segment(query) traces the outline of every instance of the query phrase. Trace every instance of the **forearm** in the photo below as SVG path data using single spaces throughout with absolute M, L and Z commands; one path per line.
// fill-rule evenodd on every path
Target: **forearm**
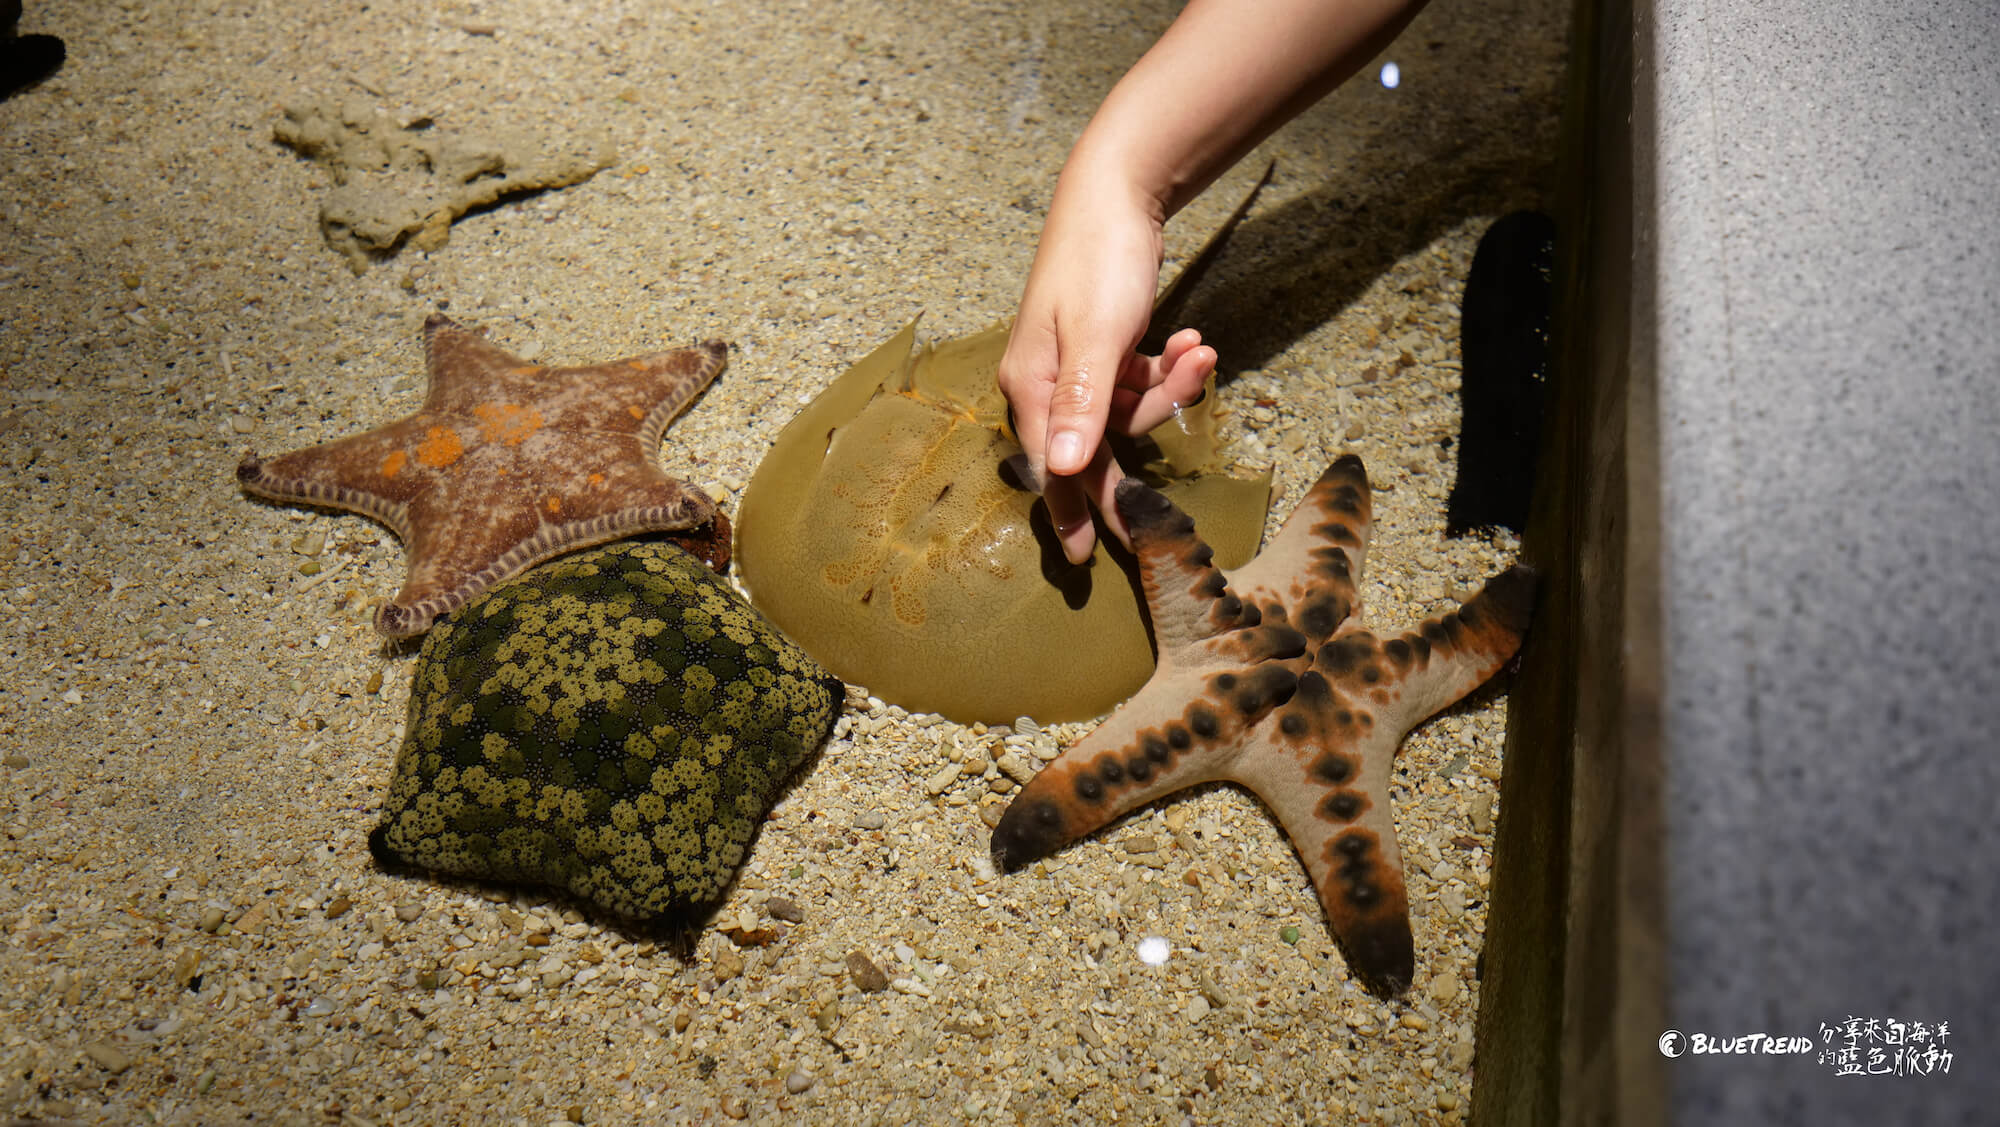
M 1072 150 L 1058 186 L 1094 192 L 1122 189 L 1163 222 L 1274 130 L 1357 71 L 1409 22 L 1424 0 L 1192 0 L 1170 28 L 1114 88 Z

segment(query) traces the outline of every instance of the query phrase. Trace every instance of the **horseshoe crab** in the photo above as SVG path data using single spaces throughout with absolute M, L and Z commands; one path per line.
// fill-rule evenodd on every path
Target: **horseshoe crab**
M 742 496 L 737 527 L 737 560 L 754 604 L 832 672 L 910 710 L 937 712 L 957 721 L 1003 722 L 1024 714 L 1052 723 L 1097 716 L 1138 690 L 1154 667 L 1131 555 L 1100 528 L 1096 553 L 1084 567 L 1067 564 L 1053 536 L 1046 510 L 1009 464 L 1020 453 L 994 376 L 1008 337 L 1008 324 L 919 350 L 914 321 L 841 376 L 785 427 Z M 1237 567 L 1255 555 L 1270 497 L 1270 474 L 1245 479 L 1220 472 L 1215 434 L 1215 394 L 1118 452 L 1127 471 L 1161 489 L 1197 521 L 1222 567 Z

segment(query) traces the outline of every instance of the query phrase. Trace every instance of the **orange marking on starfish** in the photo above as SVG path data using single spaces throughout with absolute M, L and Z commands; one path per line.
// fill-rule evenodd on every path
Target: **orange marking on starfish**
M 557 495 L 551 494 L 546 499 L 544 503 L 544 507 L 551 516 L 560 516 L 561 512 L 561 503 L 560 499 Z
M 432 426 L 427 429 L 426 438 L 417 448 L 417 458 L 422 465 L 433 468 L 440 468 L 455 464 L 462 456 L 465 449 L 455 429 L 442 426 Z
M 383 459 L 380 472 L 384 478 L 393 479 L 401 472 L 408 460 L 408 454 L 402 450 L 392 450 Z
M 540 373 L 543 369 L 537 365 L 524 365 L 508 369 L 507 374 L 511 376 L 520 377 L 532 376 Z
M 601 473 L 592 472 L 586 479 L 589 484 L 594 487 L 601 487 L 607 478 Z
M 637 406 L 629 404 L 626 408 L 627 413 L 632 416 L 635 420 L 643 420 L 645 415 L 644 411 Z
M 542 428 L 544 421 L 541 412 L 516 404 L 502 403 L 478 405 L 472 408 L 474 414 L 480 419 L 483 437 L 488 441 L 502 442 L 510 446 L 517 445 Z

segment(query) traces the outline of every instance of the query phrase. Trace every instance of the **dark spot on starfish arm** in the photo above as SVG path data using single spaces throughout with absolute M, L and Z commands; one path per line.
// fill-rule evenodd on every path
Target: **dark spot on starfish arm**
M 1200 582 L 1195 586 L 1194 591 L 1203 596 L 1220 600 L 1223 598 L 1227 585 L 1226 577 L 1219 571 L 1209 570 L 1203 576 Z M 1235 603 L 1232 596 L 1229 601 Z M 1233 608 L 1230 613 L 1234 613 Z
M 1262 619 L 1262 614 L 1254 603 L 1244 603 L 1237 615 L 1238 625 L 1245 627 L 1253 627 L 1259 625 Z
M 1324 639 L 1330 636 L 1348 616 L 1349 609 L 1344 600 L 1335 595 L 1322 594 L 1307 601 L 1300 611 L 1298 626 L 1309 639 Z
M 1165 764 L 1171 755 L 1167 742 L 1156 736 L 1149 735 L 1142 740 L 1143 751 L 1146 758 L 1154 763 Z
M 1299 706 L 1317 713 L 1321 713 L 1332 706 L 1334 697 L 1330 684 L 1322 674 L 1316 671 L 1309 670 L 1297 677 L 1297 688 L 1295 700 Z
M 1178 724 L 1171 724 L 1167 730 L 1167 742 L 1176 750 L 1185 750 L 1192 746 L 1192 738 L 1187 729 Z
M 1328 642 L 1318 650 L 1314 663 L 1317 669 L 1334 676 L 1342 676 L 1354 671 L 1366 658 L 1373 648 L 1366 642 L 1353 636 Z
M 1343 789 L 1334 793 L 1323 802 L 1321 808 L 1324 814 L 1335 820 L 1343 822 L 1352 822 L 1367 806 L 1366 800 L 1356 792 Z
M 1380 891 L 1371 882 L 1356 879 L 1348 884 L 1345 894 L 1350 903 L 1364 909 L 1372 906 L 1379 899 Z
M 1244 655 L 1252 662 L 1289 659 L 1304 654 L 1309 644 L 1308 638 L 1299 631 L 1284 625 L 1267 624 L 1253 629 L 1244 631 L 1241 635 Z
M 1238 711 L 1246 717 L 1259 717 L 1266 709 L 1286 703 L 1296 691 L 1298 679 L 1296 675 L 1282 665 L 1264 664 L 1255 669 L 1249 682 L 1234 696 L 1233 703 Z
M 1219 720 L 1215 713 L 1204 706 L 1198 704 L 1190 707 L 1187 712 L 1188 724 L 1195 734 L 1206 740 L 1213 740 L 1220 733 Z
M 1012 872 L 1052 852 L 1068 839 L 1061 809 L 1054 800 L 1044 797 L 1018 801 L 1008 807 L 995 829 L 990 851 L 997 868 L 1004 872 Z
M 1143 755 L 1135 755 L 1126 764 L 1126 771 L 1135 782 L 1144 783 L 1149 780 L 1153 771 L 1153 763 Z
M 1191 567 L 1199 569 L 1208 567 L 1213 559 L 1213 549 L 1205 543 L 1198 542 L 1186 555 L 1185 559 Z
M 1078 797 L 1087 802 L 1095 803 L 1103 799 L 1104 787 L 1098 776 L 1087 772 L 1077 774 L 1074 783 L 1074 790 Z
M 1352 776 L 1353 768 L 1351 761 L 1345 756 L 1333 751 L 1326 751 L 1316 758 L 1311 769 L 1312 775 L 1319 780 L 1337 785 L 1345 783 Z
M 1367 683 L 1372 684 L 1379 682 L 1383 676 L 1383 672 L 1379 666 L 1371 663 L 1362 668 L 1360 674 L 1362 680 Z
M 1320 538 L 1330 543 L 1344 545 L 1358 545 L 1358 538 L 1350 527 L 1337 521 L 1331 521 L 1316 526 L 1313 531 Z
M 1493 615 L 1508 632 L 1516 635 L 1526 632 L 1531 616 L 1537 580 L 1535 572 L 1525 565 L 1515 565 L 1489 581 L 1468 603 L 1465 609 L 1476 607 Z
M 1155 535 L 1183 533 L 1192 530 L 1192 521 L 1184 516 L 1168 497 L 1134 478 L 1128 477 L 1120 481 L 1114 492 L 1114 505 L 1129 530 L 1136 536 L 1142 532 Z M 1183 522 L 1186 528 L 1178 527 Z
M 1224 673 L 1216 676 L 1212 683 L 1216 689 L 1225 692 L 1233 690 L 1237 683 L 1236 675 L 1229 673 Z
M 1405 669 L 1411 664 L 1414 656 L 1412 648 L 1408 642 L 1398 637 L 1384 644 L 1383 650 L 1386 657 L 1399 669 Z
M 1337 581 L 1348 581 L 1351 576 L 1351 565 L 1345 551 L 1334 547 L 1314 549 L 1312 569 L 1314 574 Z
M 1353 485 L 1342 485 L 1328 497 L 1327 508 L 1351 516 L 1358 516 L 1360 512 L 1360 493 Z
M 1212 611 L 1214 617 L 1219 623 L 1230 624 L 1240 624 L 1240 615 L 1244 606 L 1235 596 L 1224 594 L 1216 598 Z
M 1424 623 L 1421 628 L 1421 634 L 1428 644 L 1437 647 L 1448 647 L 1451 641 L 1444 628 L 1438 621 Z
M 1115 757 L 1107 756 L 1100 760 L 1097 772 L 1106 786 L 1116 786 L 1124 782 L 1124 767 Z
M 1406 918 L 1383 910 L 1369 911 L 1374 905 L 1355 905 L 1359 909 L 1370 912 L 1367 918 L 1357 921 L 1339 936 L 1351 969 L 1370 991 L 1380 997 L 1392 998 L 1406 992 L 1414 975 L 1414 943 Z
M 1280 718 L 1280 730 L 1287 736 L 1296 739 L 1306 734 L 1310 728 L 1310 724 L 1302 713 L 1295 711 L 1288 711 Z

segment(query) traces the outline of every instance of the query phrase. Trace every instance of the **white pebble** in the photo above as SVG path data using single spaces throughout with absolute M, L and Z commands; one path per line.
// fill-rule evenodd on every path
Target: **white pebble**
M 1137 946 L 1138 956 L 1143 963 L 1152 966 L 1163 965 L 1171 955 L 1171 946 L 1168 940 L 1160 935 L 1142 937 Z
M 926 794 L 934 796 L 940 794 L 960 777 L 960 766 L 956 763 L 947 762 L 925 780 L 924 787 Z

